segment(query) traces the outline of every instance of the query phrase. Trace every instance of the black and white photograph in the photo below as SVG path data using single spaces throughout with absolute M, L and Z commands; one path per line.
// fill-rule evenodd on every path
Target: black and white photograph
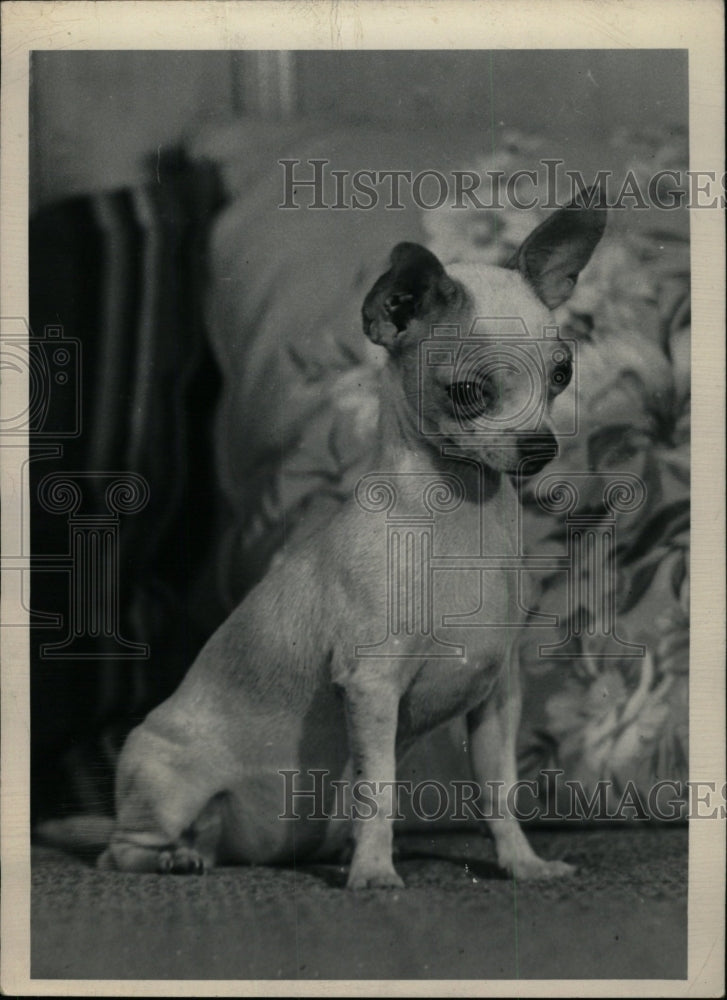
M 724 256 L 723 9 L 715 3 L 428 3 L 243 3 L 4 3 L 2 376 L 4 992 L 85 995 L 313 995 L 323 981 L 343 994 L 721 996 L 724 988 Z

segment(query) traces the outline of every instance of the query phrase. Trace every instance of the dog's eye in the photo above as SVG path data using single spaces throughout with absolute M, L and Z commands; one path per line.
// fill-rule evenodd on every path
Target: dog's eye
M 492 388 L 486 380 L 473 380 L 471 381 L 460 381 L 450 384 L 447 388 L 455 413 L 460 418 L 467 419 L 482 415 L 490 406 L 493 399 Z

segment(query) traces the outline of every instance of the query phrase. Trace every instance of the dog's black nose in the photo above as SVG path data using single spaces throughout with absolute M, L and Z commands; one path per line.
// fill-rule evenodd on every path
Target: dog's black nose
M 541 470 L 545 465 L 556 457 L 558 453 L 558 444 L 552 432 L 546 430 L 536 435 L 518 437 L 518 452 L 521 460 L 518 471 L 522 475 L 532 475 Z

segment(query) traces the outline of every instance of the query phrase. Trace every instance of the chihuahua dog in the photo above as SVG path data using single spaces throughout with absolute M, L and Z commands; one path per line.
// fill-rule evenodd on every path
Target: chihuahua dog
M 512 594 L 512 571 L 438 572 L 433 598 L 441 637 L 462 654 L 443 658 L 431 655 L 431 636 L 405 627 L 381 655 L 371 655 L 372 623 L 387 622 L 387 536 L 380 521 L 353 498 L 318 532 L 294 542 L 206 644 L 175 693 L 130 733 L 119 760 L 116 785 L 117 817 L 101 866 L 136 872 L 200 872 L 217 863 L 271 863 L 333 858 L 352 836 L 353 851 L 347 885 L 352 889 L 402 886 L 392 860 L 392 800 L 398 759 L 414 741 L 444 721 L 465 714 L 474 774 L 494 818 L 488 821 L 500 866 L 518 878 L 559 876 L 572 870 L 566 862 L 542 860 L 533 852 L 516 820 L 493 801 L 516 782 L 515 742 L 520 706 L 516 644 L 520 611 Z M 436 327 L 469 331 L 477 320 L 484 344 L 497 343 L 498 317 L 517 317 L 535 337 L 554 322 L 551 311 L 567 299 L 605 229 L 605 211 L 576 202 L 554 213 L 527 238 L 507 267 L 442 263 L 423 246 L 401 242 L 391 253 L 389 269 L 377 280 L 362 304 L 363 332 L 389 353 L 381 374 L 378 449 L 370 468 L 398 477 L 397 514 L 415 521 L 421 514 L 421 479 L 458 484 L 461 503 L 439 520 L 437 543 L 445 552 L 473 556 L 474 533 L 481 530 L 486 552 L 516 554 L 517 477 L 538 472 L 557 452 L 556 439 L 548 424 L 547 404 L 568 384 L 571 364 L 564 349 L 557 364 L 543 367 L 545 409 L 535 426 L 515 429 L 507 414 L 522 413 L 534 386 L 517 365 L 489 364 L 486 346 L 463 378 L 451 365 L 422 366 L 420 347 Z M 473 605 L 473 587 L 492 625 L 472 628 L 444 622 L 447 614 Z M 367 783 L 369 810 L 346 808 L 356 783 Z M 291 775 L 299 781 L 294 810 L 283 800 Z M 310 779 L 322 774 L 328 783 L 319 800 Z M 421 565 L 411 563 L 411 593 L 418 591 Z M 481 434 L 483 419 L 494 432 Z

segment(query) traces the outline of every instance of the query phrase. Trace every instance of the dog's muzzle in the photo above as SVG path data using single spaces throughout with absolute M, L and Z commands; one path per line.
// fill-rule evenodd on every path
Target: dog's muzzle
M 553 434 L 549 431 L 545 431 L 537 435 L 527 436 L 518 438 L 518 454 L 520 459 L 516 475 L 523 477 L 531 476 L 538 472 L 557 456 L 559 450 L 557 442 Z

